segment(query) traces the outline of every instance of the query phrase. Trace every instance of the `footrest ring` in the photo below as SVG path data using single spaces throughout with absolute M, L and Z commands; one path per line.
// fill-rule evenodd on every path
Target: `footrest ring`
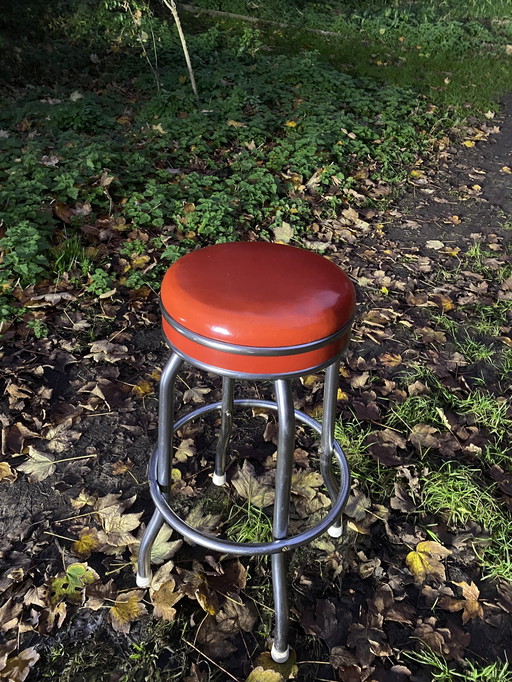
M 336 522 L 343 510 L 349 495 L 351 482 L 349 466 L 345 455 L 338 442 L 334 441 L 333 450 L 340 468 L 340 488 L 338 496 L 328 513 L 318 524 L 295 536 L 263 543 L 239 543 L 214 537 L 201 532 L 184 522 L 170 507 L 159 486 L 157 478 L 158 458 L 158 449 L 154 451 L 150 461 L 148 475 L 152 499 L 168 525 L 177 531 L 184 537 L 202 546 L 214 551 L 241 556 L 250 556 L 279 553 L 291 550 L 309 542 L 324 532 Z M 187 423 L 205 414 L 222 408 L 222 402 L 217 402 L 197 409 L 181 418 L 174 424 L 174 433 Z M 271 401 L 251 399 L 239 399 L 234 401 L 234 406 L 245 407 L 257 407 L 277 411 L 277 404 Z M 299 410 L 295 410 L 295 419 L 321 434 L 323 428 L 319 422 Z

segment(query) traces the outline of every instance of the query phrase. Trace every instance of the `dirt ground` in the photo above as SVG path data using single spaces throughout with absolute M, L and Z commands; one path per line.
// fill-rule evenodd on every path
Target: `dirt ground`
M 9 330 L 3 340 L 0 412 L 3 460 L 0 503 L 0 628 L 4 642 L 1 655 L 11 654 L 11 673 L 0 672 L 1 679 L 135 680 L 140 679 L 246 679 L 269 635 L 269 566 L 265 561 L 235 563 L 187 545 L 163 551 L 182 599 L 175 607 L 177 614 L 167 630 L 157 631 L 156 600 L 136 591 L 132 554 L 152 510 L 146 478 L 147 460 L 156 440 L 158 375 L 169 353 L 161 339 L 157 299 L 152 291 L 139 291 L 76 305 L 58 297 L 39 298 L 39 306 L 50 314 L 49 336 L 38 339 L 22 324 Z M 398 376 L 413 363 L 444 368 L 446 386 L 471 387 L 482 377 L 490 390 L 500 385 L 500 370 L 492 365 L 458 365 L 450 343 L 438 345 L 413 331 L 429 327 L 429 311 L 451 309 L 454 320 L 464 321 L 463 304 L 492 302 L 507 294 L 507 287 L 458 265 L 476 242 L 494 252 L 496 261 L 508 264 L 512 214 L 512 96 L 506 97 L 500 114 L 467 131 L 467 144 L 446 140 L 433 161 L 416 166 L 400 198 L 383 213 L 364 208 L 359 226 L 323 225 L 316 237 L 325 254 L 347 270 L 357 286 L 359 303 L 355 332 L 341 377 L 340 415 L 379 425 L 382 411 L 379 400 L 399 401 Z M 291 558 L 292 644 L 301 663 L 297 679 L 396 682 L 431 680 L 428 670 L 402 655 L 423 640 L 451 661 L 472 660 L 479 664 L 512 657 L 512 587 L 503 581 L 483 581 L 474 554 L 460 538 L 472 528 L 454 530 L 436 520 L 436 536 L 452 552 L 446 563 L 447 579 L 426 589 L 415 582 L 404 561 L 407 552 L 427 537 L 418 518 L 388 500 L 376 502 L 356 486 L 346 519 L 353 522 L 339 544 L 325 539 Z M 183 454 L 175 487 L 177 505 L 186 512 L 199 509 L 198 521 L 209 529 L 219 524 L 216 514 L 235 499 L 231 490 L 220 501 L 207 495 L 215 421 L 183 435 L 193 439 L 197 455 Z M 263 478 L 274 449 L 272 422 L 248 415 L 239 419 L 245 434 L 234 442 L 229 478 L 239 475 L 237 457 Z M 485 615 L 462 622 L 460 611 L 433 611 L 449 581 L 478 584 Z M 188 368 L 180 385 L 179 409 L 218 397 L 219 379 Z M 296 387 L 297 405 L 314 414 L 321 396 L 320 381 Z M 69 596 L 65 566 L 87 562 L 78 584 L 78 598 Z M 390 463 L 381 458 L 382 476 L 413 461 L 410 443 Z M 226 612 L 225 589 L 245 605 L 235 618 Z M 353 379 L 368 370 L 379 377 L 374 385 L 358 387 Z M 471 439 L 477 448 L 481 434 L 473 433 L 458 455 L 471 463 Z M 107 526 L 101 510 L 109 506 L 119 527 Z M 306 451 L 297 467 L 307 472 L 312 464 Z M 298 445 L 306 450 L 312 438 L 302 433 Z M 124 594 L 133 607 L 128 617 L 122 607 Z M 40 467 L 22 468 L 27 459 Z M 145 641 L 145 655 L 136 648 Z

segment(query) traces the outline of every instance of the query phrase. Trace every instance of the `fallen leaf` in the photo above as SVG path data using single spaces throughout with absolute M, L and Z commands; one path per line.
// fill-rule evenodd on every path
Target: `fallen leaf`
M 484 614 L 482 605 L 479 601 L 480 593 L 478 588 L 474 582 L 468 583 L 463 581 L 453 583 L 462 588 L 463 599 L 458 599 L 448 596 L 442 596 L 438 601 L 438 606 L 443 609 L 447 610 L 451 612 L 463 610 L 462 619 L 463 625 L 475 618 L 483 618 Z
M 98 532 L 96 528 L 91 528 L 87 527 L 81 530 L 79 537 L 71 546 L 71 551 L 80 558 L 84 560 L 90 557 L 90 555 L 100 547 L 100 541 L 98 537 Z
M 245 460 L 241 469 L 238 470 L 231 482 L 238 494 L 253 505 L 262 509 L 273 504 L 275 495 L 273 486 L 268 479 L 256 478 L 254 466 Z
M 426 243 L 426 247 L 433 250 L 439 250 L 444 248 L 445 244 L 442 242 L 438 240 L 428 240 Z
M 184 596 L 182 592 L 176 589 L 176 582 L 173 576 L 169 574 L 173 564 L 170 562 L 158 570 L 153 579 L 150 592 L 150 598 L 154 608 L 154 616 L 161 618 L 165 621 L 173 621 L 176 614 L 175 604 Z
M 417 544 L 415 551 L 410 551 L 406 558 L 406 564 L 417 583 L 424 583 L 428 577 L 442 582 L 446 580 L 446 572 L 441 560 L 451 554 L 451 551 L 434 541 L 423 541 Z
M 56 468 L 53 455 L 40 452 L 30 445 L 28 447 L 28 455 L 29 459 L 25 462 L 17 467 L 17 470 L 26 473 L 31 483 L 36 483 L 44 480 L 55 472 Z
M 254 668 L 246 679 L 246 682 L 285 682 L 285 678 L 278 672 L 273 670 L 268 670 L 261 666 L 257 666 L 259 667 Z
M 246 127 L 246 124 L 231 119 L 227 121 L 227 125 L 231 127 L 238 128 Z
M 273 229 L 274 237 L 274 241 L 282 243 L 287 244 L 291 241 L 294 236 L 294 232 L 293 228 L 288 222 L 282 221 L 281 225 Z
M 193 387 L 195 388 L 185 390 L 183 397 L 183 402 L 188 403 L 192 401 L 194 403 L 200 403 L 204 402 L 204 396 L 208 394 L 211 390 L 210 388 L 202 387 Z
M 114 604 L 109 610 L 109 618 L 113 628 L 119 633 L 128 634 L 132 623 L 147 614 L 147 609 L 141 602 L 145 594 L 145 590 L 133 590 L 118 595 Z
M 90 567 L 85 563 L 75 563 L 68 566 L 63 575 L 50 579 L 48 592 L 49 602 L 52 607 L 56 606 L 60 602 L 64 600 L 76 604 L 82 604 L 85 597 L 85 587 L 99 580 L 98 574 Z
M 0 678 L 8 679 L 8 682 L 24 682 L 28 676 L 32 667 L 36 664 L 40 657 L 35 648 L 36 647 L 30 647 L 20 652 L 18 655 L 8 659 L 3 667 L 0 671 Z
M 465 140 L 461 143 L 465 146 L 469 148 L 471 148 L 475 146 L 475 142 L 471 140 Z
M 196 449 L 194 445 L 194 439 L 188 438 L 181 441 L 175 453 L 174 452 L 174 457 L 178 462 L 182 463 L 186 462 L 189 457 L 193 457 L 196 453 Z
M 4 481 L 7 483 L 13 483 L 17 478 L 17 473 L 10 466 L 7 462 L 0 462 L 0 481 Z

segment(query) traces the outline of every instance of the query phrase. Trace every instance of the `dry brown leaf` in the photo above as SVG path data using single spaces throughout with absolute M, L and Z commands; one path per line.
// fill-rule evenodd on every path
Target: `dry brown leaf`
M 188 438 L 181 441 L 174 455 L 174 457 L 178 462 L 183 463 L 187 461 L 187 458 L 195 456 L 196 452 L 196 449 L 194 445 L 194 439 Z
M 188 403 L 192 401 L 194 403 L 203 403 L 205 400 L 204 396 L 208 394 L 211 390 L 210 388 L 202 387 L 194 387 L 185 391 L 183 397 L 183 402 Z
M 144 590 L 133 590 L 125 593 L 119 594 L 114 604 L 109 610 L 109 616 L 112 626 L 116 631 L 124 634 L 128 634 L 132 623 L 147 614 L 146 608 L 141 602 L 144 595 Z
M 0 462 L 0 481 L 3 481 L 7 483 L 13 483 L 17 478 L 17 473 L 10 466 L 7 462 Z
M 242 469 L 237 471 L 231 482 L 239 495 L 253 505 L 259 508 L 264 508 L 274 503 L 274 488 L 271 484 L 268 476 L 256 478 L 255 473 L 255 469 L 246 459 L 243 464 Z
M 439 445 L 438 431 L 432 426 L 425 424 L 416 424 L 410 432 L 408 439 L 413 445 L 419 449 L 437 448 Z
M 0 678 L 6 679 L 10 682 L 24 682 L 28 676 L 31 670 L 40 657 L 35 648 L 36 647 L 30 647 L 20 652 L 18 655 L 7 659 L 5 664 L 0 671 Z
M 448 596 L 444 596 L 439 599 L 438 603 L 439 607 L 452 612 L 463 610 L 462 619 L 464 625 L 470 620 L 484 617 L 483 606 L 479 601 L 480 593 L 478 588 L 474 582 L 468 583 L 464 581 L 453 583 L 462 588 L 463 599 L 458 599 Z
M 23 606 L 23 602 L 14 602 L 11 596 L 0 608 L 0 632 L 6 632 L 11 629 L 16 627 L 18 625 L 19 619 Z
M 53 455 L 40 452 L 30 445 L 28 447 L 28 460 L 17 467 L 17 470 L 26 473 L 31 483 L 36 483 L 44 480 L 55 472 L 56 468 Z
M 417 583 L 423 583 L 428 578 L 432 578 L 441 582 L 446 581 L 446 572 L 441 560 L 450 555 L 451 551 L 434 541 L 423 541 L 417 544 L 415 551 L 410 551 L 406 558 L 406 564 Z
M 154 584 L 158 584 L 158 589 L 154 590 L 152 589 L 150 595 L 151 601 L 154 607 L 154 616 L 161 618 L 165 621 L 173 621 L 176 614 L 176 610 L 173 606 L 185 595 L 180 591 L 175 589 L 176 585 L 175 579 L 169 575 L 167 580 L 159 585 L 160 576 L 158 575 L 162 570 L 163 566 L 157 573 L 154 578 Z

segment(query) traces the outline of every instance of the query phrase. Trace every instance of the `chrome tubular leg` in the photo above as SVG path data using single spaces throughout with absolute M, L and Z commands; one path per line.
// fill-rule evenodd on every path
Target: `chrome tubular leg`
M 158 453 L 157 475 L 159 486 L 166 499 L 169 493 L 174 423 L 174 406 L 175 380 L 183 361 L 178 355 L 172 354 L 163 371 L 160 382 L 159 404 L 158 441 L 157 449 Z M 139 587 L 144 588 L 149 586 L 152 578 L 150 564 L 152 545 L 164 522 L 163 515 L 156 509 L 146 529 L 139 548 L 138 567 L 136 580 Z
M 222 406 L 221 410 L 222 416 L 221 430 L 217 446 L 214 473 L 213 476 L 213 483 L 218 486 L 223 486 L 226 482 L 226 458 L 227 448 L 232 431 L 233 413 L 234 380 L 228 377 L 223 377 L 222 402 Z
M 325 376 L 323 406 L 322 429 L 320 449 L 320 470 L 332 501 L 333 503 L 338 496 L 339 488 L 335 480 L 332 468 L 332 462 L 334 442 L 334 430 L 337 395 L 337 391 L 339 383 L 339 367 L 340 361 L 338 359 L 326 369 Z M 340 537 L 342 533 L 341 518 L 328 529 L 328 534 L 334 537 Z
M 289 510 L 295 434 L 295 415 L 290 383 L 282 379 L 275 382 L 276 401 L 278 408 L 278 425 L 279 429 L 278 442 L 273 529 L 273 538 L 279 540 L 287 537 L 288 532 Z M 287 587 L 287 577 L 284 552 L 272 555 L 271 559 L 272 565 L 273 589 L 275 608 L 275 634 L 271 654 L 274 661 L 280 663 L 287 661 L 289 654 L 288 638 L 289 626 L 289 613 Z

